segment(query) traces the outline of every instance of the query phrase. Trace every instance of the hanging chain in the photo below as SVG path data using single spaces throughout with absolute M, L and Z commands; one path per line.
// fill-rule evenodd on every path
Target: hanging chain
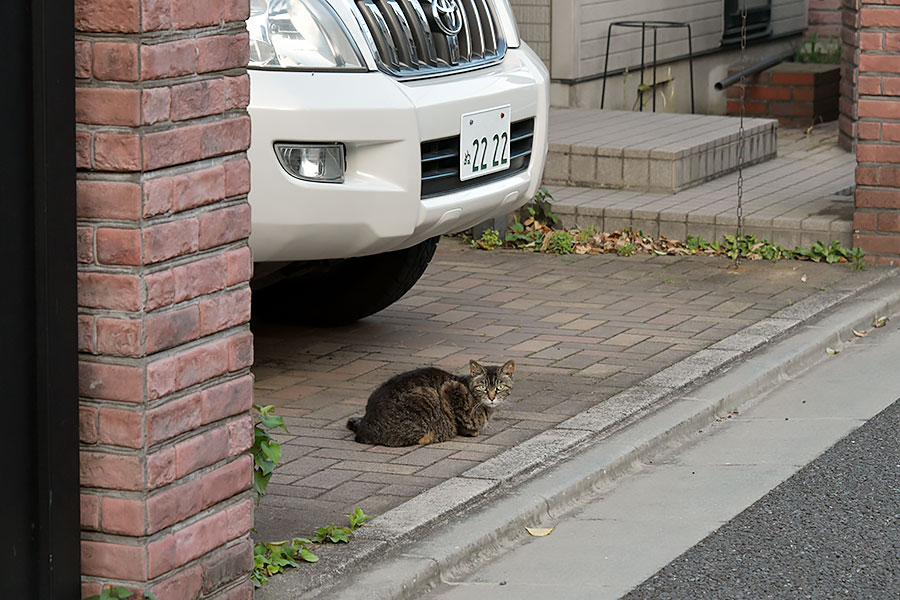
M 742 74 L 740 80 L 740 119 L 739 130 L 738 163 L 737 206 L 737 221 L 736 238 L 742 237 L 743 217 L 743 171 L 745 147 L 745 133 L 744 128 L 746 81 L 746 76 Z M 747 15 L 746 0 L 744 0 L 741 12 L 741 47 L 740 70 L 744 71 L 745 51 L 747 39 Z M 741 262 L 739 252 L 734 257 L 734 267 L 739 267 Z

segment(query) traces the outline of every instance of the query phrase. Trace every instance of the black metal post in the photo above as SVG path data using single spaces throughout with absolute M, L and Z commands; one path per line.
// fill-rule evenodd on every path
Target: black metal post
M 655 114 L 656 111 L 656 104 L 657 70 L 657 34 L 658 30 L 655 26 L 653 29 L 653 76 L 652 99 L 652 109 Z
M 601 97 L 601 104 L 600 108 L 603 109 L 604 108 L 606 87 L 609 59 L 609 55 L 611 35 L 613 24 L 608 25 L 608 34 L 607 39 L 605 60 L 604 67 L 604 72 Z
M 7 259 L 0 305 L 0 329 L 3 333 L 2 398 L 8 424 L 4 438 L 6 449 L 2 454 L 2 471 L 9 486 L 0 520 L 4 541 L 0 556 L 0 598 L 80 599 L 77 351 L 76 332 L 74 109 L 74 5 L 40 0 L 9 3 L 5 12 L 7 28 L 0 42 L 3 57 L 0 74 L 8 92 L 0 96 L 0 114 L 4 114 L 4 143 L 0 149 L 0 161 L 4 166 L 2 210 L 6 227 L 0 239 L 0 255 Z
M 642 22 L 641 27 L 642 40 L 641 41 L 641 71 L 639 91 L 639 111 L 642 112 L 643 108 L 644 79 L 645 75 L 645 38 L 646 24 Z
M 646 31 L 649 26 L 653 31 L 653 85 L 651 91 L 653 95 L 653 112 L 656 112 L 656 88 L 658 84 L 657 74 L 658 62 L 658 29 L 663 28 L 686 28 L 688 37 L 688 52 L 690 76 L 691 112 L 695 114 L 695 100 L 693 68 L 692 33 L 690 24 L 671 21 L 617 21 L 609 24 L 608 29 L 601 98 L 601 110 L 605 106 L 606 81 L 608 77 L 608 70 L 612 31 L 614 26 L 630 28 L 641 27 L 641 67 L 640 82 L 638 90 L 639 110 L 643 112 L 643 97 L 645 89 L 646 52 Z
M 691 102 L 692 114 L 695 114 L 694 72 L 693 65 L 692 38 L 691 25 L 688 23 L 686 24 L 688 35 L 689 64 L 691 95 Z

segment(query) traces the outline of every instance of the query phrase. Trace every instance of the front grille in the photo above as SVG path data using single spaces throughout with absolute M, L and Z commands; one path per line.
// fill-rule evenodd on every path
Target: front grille
M 510 127 L 510 165 L 508 169 L 465 181 L 459 180 L 459 135 L 421 143 L 421 198 L 428 198 L 469 188 L 507 177 L 524 171 L 528 168 L 533 147 L 534 119 L 530 118 L 512 123 Z
M 399 77 L 422 77 L 440 74 L 444 72 L 481 66 L 500 60 L 506 53 L 506 42 L 495 14 L 492 0 L 356 0 L 360 24 L 382 70 Z M 447 33 L 458 28 L 457 34 Z

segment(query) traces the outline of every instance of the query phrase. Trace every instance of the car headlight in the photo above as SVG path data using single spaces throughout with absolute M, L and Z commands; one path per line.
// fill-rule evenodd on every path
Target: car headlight
M 323 0 L 250 0 L 250 16 L 247 22 L 250 40 L 250 55 L 249 66 L 256 67 L 314 69 L 346 69 L 365 70 L 365 62 L 346 28 L 333 8 Z
M 508 0 L 493 0 L 498 14 L 498 19 L 506 38 L 507 46 L 511 48 L 516 48 L 520 46 L 520 40 L 516 22 L 513 12 Z

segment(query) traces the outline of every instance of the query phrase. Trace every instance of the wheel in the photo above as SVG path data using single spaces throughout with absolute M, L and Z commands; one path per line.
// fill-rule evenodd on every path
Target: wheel
M 337 260 L 294 263 L 282 273 L 282 279 L 260 290 L 255 291 L 254 304 L 263 314 L 285 320 L 319 326 L 334 326 L 347 324 L 382 310 L 403 296 L 420 278 L 434 254 L 439 238 L 433 237 L 410 248 L 376 255 Z

